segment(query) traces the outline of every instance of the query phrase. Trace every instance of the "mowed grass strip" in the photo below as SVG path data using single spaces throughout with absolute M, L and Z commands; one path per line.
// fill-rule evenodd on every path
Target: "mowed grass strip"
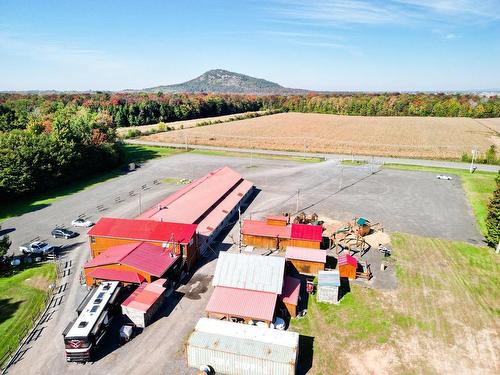
M 384 168 L 415 171 L 421 171 L 456 176 L 460 178 L 467 198 L 471 206 L 482 234 L 486 235 L 486 219 L 488 212 L 488 204 L 496 187 L 495 178 L 497 174 L 493 172 L 477 171 L 471 174 L 468 170 L 455 169 L 449 168 L 429 167 L 413 165 L 397 164 L 384 164 Z
M 282 160 L 293 161 L 303 163 L 318 163 L 324 161 L 324 159 L 317 157 L 303 157 L 299 156 L 279 155 L 265 154 L 259 153 L 237 152 L 230 151 L 216 150 L 194 149 L 191 153 L 210 156 L 242 157 L 247 158 L 265 159 L 274 160 Z
M 490 249 L 463 243 L 397 233 L 392 236 L 393 254 L 391 267 L 397 267 L 398 287 L 395 291 L 372 290 L 351 283 L 351 292 L 345 296 L 337 306 L 316 302 L 315 297 L 309 298 L 308 313 L 303 319 L 292 319 L 290 329 L 314 338 L 311 374 L 350 373 L 390 373 L 397 374 L 420 373 L 496 373 L 495 364 L 500 352 L 496 345 L 499 324 L 500 278 L 500 265 L 497 257 Z
M 48 263 L 23 270 L 17 272 L 10 276 L 0 277 L 0 358 L 3 358 L 8 351 L 16 348 L 23 333 L 25 333 L 27 328 L 31 328 L 33 321 L 45 307 L 45 301 L 48 291 L 48 286 L 56 280 L 56 266 L 52 263 Z
M 111 171 L 98 174 L 74 182 L 55 189 L 47 193 L 39 194 L 24 198 L 0 205 L 0 223 L 8 218 L 17 216 L 43 208 L 69 195 L 85 190 L 119 176 L 124 175 L 126 166 L 131 162 L 142 163 L 148 160 L 157 158 L 171 156 L 183 152 L 182 150 L 164 147 L 124 144 L 120 146 L 122 157 L 122 162 L 120 166 Z

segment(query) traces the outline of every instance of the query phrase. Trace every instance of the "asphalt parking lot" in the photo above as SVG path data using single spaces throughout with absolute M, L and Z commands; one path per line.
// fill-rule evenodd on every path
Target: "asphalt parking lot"
M 210 280 L 217 261 L 207 261 L 187 283 L 178 290 L 179 297 L 164 316 L 125 346 L 108 354 L 93 364 L 66 364 L 61 333 L 66 325 L 76 314 L 74 310 L 86 291 L 79 283 L 79 274 L 89 254 L 86 230 L 78 229 L 80 236 L 70 240 L 52 240 L 49 232 L 57 225 L 69 225 L 72 220 L 81 215 L 95 221 L 101 216 L 133 217 L 180 187 L 175 184 L 157 183 L 164 178 L 197 178 L 220 166 L 227 165 L 235 169 L 256 185 L 260 192 L 245 213 L 243 217 L 261 218 L 268 213 L 295 212 L 297 204 L 297 189 L 299 211 L 304 210 L 334 219 L 345 220 L 360 216 L 382 223 L 387 231 L 400 231 L 426 236 L 480 243 L 482 239 L 458 179 L 447 181 L 437 180 L 433 173 L 372 169 L 368 167 L 342 167 L 334 160 L 312 164 L 275 160 L 239 158 L 190 154 L 180 154 L 171 157 L 150 161 L 137 170 L 67 197 L 50 205 L 4 222 L 2 228 L 10 231 L 14 249 L 36 237 L 48 239 L 50 243 L 65 247 L 61 261 L 70 271 L 64 273 L 58 283 L 66 285 L 59 301 L 50 317 L 43 325 L 41 334 L 29 343 L 15 365 L 8 370 L 11 374 L 54 374 L 77 373 L 108 374 L 122 373 L 137 374 L 191 374 L 182 355 L 182 346 L 203 311 L 211 292 Z M 226 236 L 221 246 L 225 249 L 234 243 L 233 236 Z

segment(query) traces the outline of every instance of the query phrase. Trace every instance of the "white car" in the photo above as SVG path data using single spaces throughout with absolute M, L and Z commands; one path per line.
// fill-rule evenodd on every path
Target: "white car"
M 79 218 L 74 220 L 71 223 L 72 226 L 77 227 L 83 227 L 87 228 L 92 226 L 95 224 L 89 220 L 83 219 L 84 218 Z
M 20 251 L 21 251 L 26 254 L 46 254 L 54 250 L 53 246 L 41 241 L 35 241 L 29 244 L 22 245 L 19 247 Z
M 444 180 L 452 180 L 452 177 L 445 175 L 439 175 L 435 178 L 439 179 Z

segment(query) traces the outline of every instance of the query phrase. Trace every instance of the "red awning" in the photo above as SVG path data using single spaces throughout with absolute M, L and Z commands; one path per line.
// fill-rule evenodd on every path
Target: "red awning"
M 210 313 L 215 313 L 232 316 L 245 318 L 249 318 L 253 320 L 272 321 L 276 305 L 277 295 L 273 293 L 217 286 L 214 291 L 205 310 Z

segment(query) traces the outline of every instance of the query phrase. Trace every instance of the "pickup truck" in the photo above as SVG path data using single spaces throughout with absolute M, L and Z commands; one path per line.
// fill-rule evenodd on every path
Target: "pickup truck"
M 21 245 L 19 248 L 20 251 L 26 254 L 46 254 L 52 251 L 53 251 L 54 247 L 44 242 L 38 241 L 34 241 L 34 242 L 27 244 Z

